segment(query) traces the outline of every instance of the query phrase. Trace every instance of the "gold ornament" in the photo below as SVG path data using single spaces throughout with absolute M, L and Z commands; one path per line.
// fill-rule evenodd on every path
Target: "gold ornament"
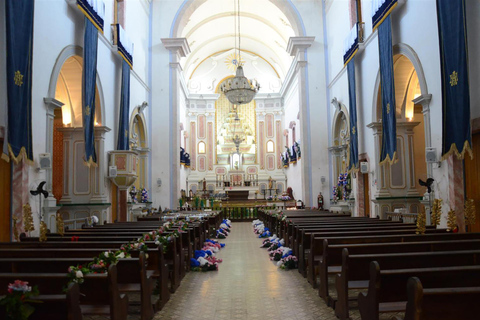
M 13 228 L 14 238 L 18 243 L 19 239 L 19 236 L 17 226 L 17 219 L 15 218 L 11 219 L 13 220 Z
M 56 220 L 57 232 L 62 236 L 64 236 L 64 223 L 62 215 L 58 212 L 56 215 Z
M 467 199 L 467 200 L 465 203 L 465 224 L 468 225 L 475 225 L 476 221 L 476 211 L 475 204 L 473 199 Z
M 32 214 L 32 210 L 30 205 L 29 204 L 25 204 L 23 207 L 23 220 L 25 233 L 26 232 L 35 231 L 34 226 Z
M 432 209 L 431 221 L 433 225 L 439 225 L 440 223 L 441 216 L 442 212 L 442 199 L 435 199 L 433 204 Z
M 456 226 L 457 226 L 456 221 L 456 217 L 455 210 L 451 210 L 448 212 L 447 223 L 447 231 L 453 231 Z
M 47 240 L 47 226 L 45 222 L 43 221 L 41 221 L 40 224 L 40 234 L 39 241 L 42 242 L 46 242 Z
M 426 213 L 424 212 L 422 212 L 418 214 L 417 219 L 417 223 L 416 234 L 425 234 L 426 226 Z

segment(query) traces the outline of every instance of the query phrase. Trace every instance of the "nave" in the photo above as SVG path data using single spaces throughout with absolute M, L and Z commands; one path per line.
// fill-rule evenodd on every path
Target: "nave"
M 218 272 L 191 272 L 187 274 L 178 290 L 160 312 L 155 315 L 154 320 L 171 320 L 176 319 L 189 320 L 212 319 L 259 319 L 336 320 L 335 312 L 319 297 L 318 293 L 296 269 L 287 271 L 281 270 L 276 266 L 276 262 L 270 261 L 266 249 L 260 248 L 263 240 L 252 232 L 252 224 L 248 222 L 235 222 L 232 226 L 232 231 L 226 241 L 226 250 L 221 251 L 217 256 L 224 260 Z M 351 313 L 352 320 L 361 319 L 358 310 L 354 309 Z M 380 319 L 390 319 L 392 314 Z

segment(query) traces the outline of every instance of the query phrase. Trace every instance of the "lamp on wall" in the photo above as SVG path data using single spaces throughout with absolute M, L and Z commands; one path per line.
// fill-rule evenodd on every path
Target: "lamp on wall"
M 260 88 L 260 84 L 255 80 L 249 80 L 244 75 L 241 57 L 241 47 L 240 24 L 240 0 L 236 0 L 238 5 L 235 5 L 235 0 L 234 0 L 235 25 L 234 23 L 235 33 L 238 27 L 238 49 L 235 41 L 235 50 L 239 51 L 233 62 L 237 66 L 236 70 L 236 74 L 234 78 L 223 82 L 220 89 L 226 96 L 231 103 L 237 105 L 246 104 L 252 101 L 252 100 Z M 237 40 L 235 34 L 235 40 Z

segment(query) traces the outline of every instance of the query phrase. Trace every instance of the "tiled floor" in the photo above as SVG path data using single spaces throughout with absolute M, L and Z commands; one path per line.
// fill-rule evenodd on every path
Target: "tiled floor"
M 266 249 L 260 248 L 262 240 L 255 237 L 250 223 L 239 223 L 232 224 L 232 231 L 226 240 L 221 240 L 227 244 L 216 256 L 224 260 L 219 267 L 219 271 L 203 273 L 191 272 L 184 278 L 180 287 L 163 309 L 155 315 L 155 319 L 180 319 L 184 320 L 215 319 L 318 319 L 326 320 L 335 319 L 334 311 L 330 308 L 318 297 L 317 293 L 296 270 L 285 271 L 278 268 L 269 259 Z
M 216 256 L 224 260 L 219 267 L 219 271 L 201 272 L 191 272 L 186 275 L 179 288 L 162 310 L 155 315 L 154 320 L 166 320 L 237 319 L 241 320 L 258 319 L 264 320 L 275 319 L 302 320 L 332 320 L 337 319 L 332 309 L 326 306 L 323 300 L 318 297 L 317 293 L 296 270 L 285 271 L 276 267 L 274 262 L 270 261 L 266 249 L 260 247 L 262 240 L 255 236 L 250 223 L 239 223 L 232 224 L 232 231 L 227 239 L 221 241 L 227 244 Z M 138 307 L 130 307 L 128 320 L 140 320 Z M 352 320 L 360 320 L 359 312 L 353 305 L 350 314 Z M 83 317 L 87 320 L 105 320 L 105 317 Z M 391 313 L 380 316 L 381 320 L 391 319 Z

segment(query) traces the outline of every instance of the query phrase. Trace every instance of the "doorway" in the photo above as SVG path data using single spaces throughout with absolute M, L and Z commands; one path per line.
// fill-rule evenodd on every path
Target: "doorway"
M 475 203 L 476 213 L 476 224 L 468 228 L 468 232 L 480 232 L 480 132 L 475 133 L 472 137 L 473 161 L 469 156 L 465 156 L 465 177 L 466 195 L 467 199 L 474 199 Z

